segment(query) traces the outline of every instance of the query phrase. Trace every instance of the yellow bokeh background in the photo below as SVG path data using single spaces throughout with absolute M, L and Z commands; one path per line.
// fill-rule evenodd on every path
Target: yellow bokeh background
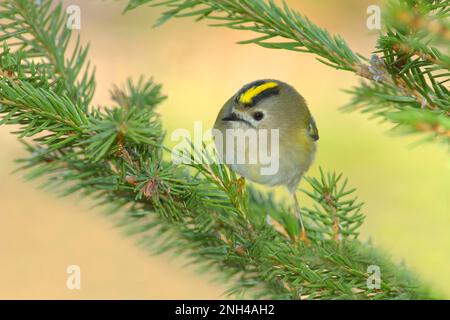
M 194 121 L 202 121 L 206 129 L 212 125 L 221 106 L 243 84 L 259 78 L 275 78 L 288 82 L 299 90 L 306 99 L 317 122 L 321 136 L 316 160 L 309 174 L 318 175 L 318 167 L 345 173 L 364 205 L 366 219 L 361 237 L 369 240 L 399 262 L 403 261 L 427 283 L 442 293 L 443 297 L 450 297 L 450 160 L 446 148 L 433 143 L 411 148 L 416 138 L 393 137 L 388 134 L 389 125 L 381 124 L 365 115 L 341 113 L 338 109 L 351 98 L 341 90 L 357 84 L 358 79 L 353 74 L 332 69 L 317 62 L 312 55 L 265 49 L 252 45 L 235 45 L 237 41 L 248 39 L 252 34 L 207 26 L 205 22 L 195 23 L 190 19 L 176 19 L 156 29 L 151 28 L 161 10 L 152 8 L 142 8 L 125 15 L 121 12 L 126 1 L 66 0 L 65 5 L 76 4 L 81 8 L 81 36 L 83 41 L 91 43 L 90 58 L 97 67 L 97 90 L 94 104 L 103 105 L 110 103 L 108 90 L 114 85 L 123 83 L 127 77 L 151 76 L 164 85 L 164 91 L 169 97 L 159 108 L 168 136 L 176 128 L 193 129 Z M 91 209 L 88 201 L 81 201 L 75 196 L 61 199 L 37 188 L 43 181 L 25 182 L 20 173 L 10 174 L 15 167 L 14 160 L 27 154 L 11 132 L 14 128 L 0 126 L 0 298 L 77 298 L 174 299 L 223 298 L 226 285 L 212 281 L 214 275 L 197 273 L 193 267 L 186 267 L 182 258 L 173 259 L 168 255 L 154 257 L 135 245 L 135 239 L 126 237 L 114 225 L 114 220 L 101 215 L 99 209 Z M 382 2 L 371 0 L 301 0 L 290 0 L 289 4 L 332 32 L 343 36 L 355 51 L 370 57 L 376 41 L 376 32 L 366 29 L 367 6 Z M 73 264 L 81 266 L 83 288 L 71 291 L 66 288 L 66 267 Z

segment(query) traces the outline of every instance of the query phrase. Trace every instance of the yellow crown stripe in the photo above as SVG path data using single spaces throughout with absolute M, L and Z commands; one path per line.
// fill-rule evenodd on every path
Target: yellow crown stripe
M 279 86 L 278 83 L 274 82 L 267 82 L 263 84 L 260 84 L 262 85 L 252 87 L 240 95 L 239 102 L 245 104 L 251 104 L 254 97 L 255 97 L 261 93 L 269 89 L 275 88 Z

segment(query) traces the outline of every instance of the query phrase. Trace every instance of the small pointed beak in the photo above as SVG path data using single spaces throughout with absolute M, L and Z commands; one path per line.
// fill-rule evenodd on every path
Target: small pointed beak
M 223 118 L 222 117 L 222 121 L 237 121 L 241 120 L 237 115 L 236 113 L 232 112 L 232 113 L 228 115 Z

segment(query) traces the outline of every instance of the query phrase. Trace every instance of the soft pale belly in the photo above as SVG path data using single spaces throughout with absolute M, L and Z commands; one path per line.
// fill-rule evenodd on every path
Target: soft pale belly
M 278 164 L 277 170 L 270 174 L 263 174 L 263 168 L 268 168 L 268 164 L 262 164 L 259 162 L 252 164 L 247 163 L 243 164 L 228 164 L 231 169 L 240 175 L 254 182 L 271 186 L 282 185 L 286 185 L 290 188 L 295 188 L 303 175 L 309 168 L 313 161 L 316 149 L 316 143 L 308 137 L 305 137 L 305 141 L 299 144 L 295 145 L 286 144 L 280 147 L 279 151 Z M 245 149 L 246 155 L 248 155 L 248 148 Z

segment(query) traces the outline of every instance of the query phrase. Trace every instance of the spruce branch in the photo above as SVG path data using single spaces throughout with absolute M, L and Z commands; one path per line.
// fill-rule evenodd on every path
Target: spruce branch
M 345 110 L 357 110 L 367 104 L 359 93 L 368 90 L 375 105 L 382 105 L 383 109 L 363 108 L 367 112 L 374 112 L 376 116 L 395 123 L 403 133 L 439 132 L 433 135 L 426 135 L 430 139 L 450 144 L 450 132 L 445 124 L 437 130 L 422 130 L 421 128 L 435 127 L 436 123 L 447 122 L 441 120 L 450 118 L 450 95 L 448 86 L 450 78 L 450 58 L 448 50 L 450 46 L 450 30 L 449 26 L 450 0 L 389 0 L 384 11 L 385 28 L 380 34 L 373 56 L 369 58 L 353 51 L 341 37 L 332 35 L 324 29 L 317 26 L 306 17 L 289 8 L 285 1 L 281 7 L 272 0 L 176 0 L 166 1 L 146 0 L 129 0 L 125 11 L 131 10 L 143 5 L 162 6 L 167 8 L 155 25 L 159 25 L 174 17 L 194 17 L 198 20 L 209 20 L 214 22 L 209 25 L 256 32 L 258 37 L 239 43 L 244 44 L 256 44 L 266 48 L 281 49 L 314 54 L 319 61 L 335 69 L 353 72 L 362 78 L 361 85 L 348 92 L 355 96 Z M 416 116 L 422 112 L 428 115 Z
M 313 53 L 318 56 L 318 60 L 334 68 L 356 72 L 363 67 L 360 55 L 353 52 L 341 37 L 331 35 L 327 30 L 317 27 L 307 18 L 290 9 L 285 2 L 282 8 L 276 5 L 274 1 L 256 1 L 246 0 L 242 1 L 232 0 L 217 1 L 207 0 L 186 0 L 168 1 L 140 0 L 131 0 L 126 8 L 126 12 L 146 4 L 154 6 L 165 6 L 170 8 L 162 14 L 155 26 L 159 26 L 173 17 L 196 17 L 196 21 L 206 19 L 214 21 L 210 26 L 219 27 L 228 27 L 232 29 L 252 31 L 262 35 L 239 43 L 244 44 L 256 44 L 266 48 L 291 50 L 301 52 Z
M 86 110 L 91 100 L 95 90 L 94 70 L 91 71 L 90 64 L 87 58 L 88 47 L 82 47 L 79 36 L 77 36 L 74 48 L 69 52 L 68 47 L 73 35 L 72 30 L 66 26 L 67 21 L 62 4 L 58 4 L 55 8 L 52 8 L 52 1 L 43 1 L 37 6 L 31 5 L 29 0 L 0 1 L 0 18 L 2 22 L 0 29 L 1 35 L 0 40 L 10 48 L 21 51 L 20 63 L 15 66 L 21 70 L 17 76 L 22 77 L 31 74 L 38 75 L 46 74 L 51 79 L 50 83 L 57 94 L 63 94 L 80 103 Z M 3 71 L 19 71 L 7 69 Z
M 296 299 L 413 299 L 434 297 L 432 293 L 405 269 L 396 265 L 382 253 L 357 239 L 359 228 L 364 218 L 361 212 L 362 205 L 353 195 L 355 191 L 340 174 L 321 172 L 318 178 L 306 178 L 310 186 L 303 192 L 315 202 L 312 208 L 304 207 L 305 223 L 311 237 L 310 246 L 298 241 L 299 223 L 290 215 L 291 208 L 246 184 L 226 167 L 215 162 L 204 162 L 187 166 L 166 161 L 163 154 L 168 150 L 162 145 L 164 133 L 156 108 L 165 97 L 161 93 L 161 86 L 143 78 L 136 83 L 129 80 L 125 87 L 114 87 L 110 93 L 115 104 L 108 108 L 93 108 L 89 104 L 93 88 L 82 81 L 71 82 L 64 80 L 68 74 L 86 67 L 86 55 L 77 55 L 73 63 L 59 63 L 57 72 L 51 61 L 55 57 L 65 62 L 60 49 L 54 43 L 39 51 L 40 61 L 32 62 L 36 51 L 29 48 L 29 43 L 34 43 L 38 49 L 44 34 L 64 34 L 64 14 L 60 6 L 51 7 L 51 0 L 43 0 L 40 6 L 17 0 L 2 6 L 1 15 L 22 21 L 27 38 L 15 38 L 23 44 L 4 44 L 0 57 L 0 124 L 20 126 L 17 133 L 30 155 L 19 161 L 19 171 L 26 170 L 29 179 L 46 176 L 45 188 L 61 195 L 77 193 L 92 199 L 108 213 L 120 216 L 120 225 L 130 233 L 140 237 L 142 245 L 155 253 L 170 252 L 184 255 L 192 263 L 205 269 L 217 271 L 221 278 L 232 284 L 228 293 L 238 296 L 247 293 L 259 298 Z M 372 289 L 367 286 L 369 265 L 377 265 L 382 271 L 381 287 Z M 0 39 L 12 39 L 16 30 L 2 27 Z M 209 159 L 215 155 L 200 154 Z M 191 150 L 193 158 L 198 150 Z

